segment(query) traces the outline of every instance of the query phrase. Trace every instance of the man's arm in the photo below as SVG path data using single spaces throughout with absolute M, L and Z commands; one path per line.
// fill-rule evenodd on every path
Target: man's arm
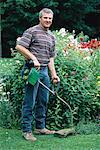
M 50 61 L 48 65 L 48 67 L 51 73 L 51 77 L 53 81 L 53 83 L 56 83 L 60 81 L 59 77 L 57 76 L 54 64 L 54 58 L 52 57 L 51 56 Z
M 22 46 L 17 44 L 15 48 L 20 52 L 18 53 L 21 53 L 26 59 L 30 59 L 33 60 L 35 68 L 36 67 L 40 67 L 40 64 L 37 59 L 29 50 Z

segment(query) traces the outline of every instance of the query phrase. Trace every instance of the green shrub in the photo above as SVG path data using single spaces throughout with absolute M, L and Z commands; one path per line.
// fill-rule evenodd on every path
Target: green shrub
M 57 55 L 55 59 L 55 64 L 57 72 L 60 78 L 61 82 L 60 88 L 58 93 L 60 97 L 64 99 L 71 107 L 73 112 L 74 120 L 74 124 L 76 125 L 84 120 L 84 122 L 94 121 L 94 123 L 97 116 L 98 116 L 100 111 L 99 92 L 97 84 L 97 77 L 98 73 L 96 72 L 95 72 L 97 64 L 99 63 L 95 63 L 98 61 L 99 55 L 98 51 L 94 53 L 93 54 L 92 56 L 87 54 L 87 52 L 83 52 L 77 49 L 68 49 L 64 54 L 62 50 L 66 43 L 66 39 L 64 39 L 59 36 L 56 37 L 58 37 L 57 41 L 58 43 L 56 49 L 57 47 Z M 20 54 L 16 53 L 14 57 L 11 59 L 12 63 L 9 63 L 8 58 L 6 65 L 4 65 L 6 61 L 4 58 L 4 61 L 0 62 L 2 67 L 2 73 L 0 77 L 4 79 L 3 82 L 5 83 L 4 92 L 9 92 L 9 98 L 10 106 L 8 107 L 12 106 L 13 110 L 13 116 L 14 120 L 13 125 L 18 126 L 20 125 L 21 109 L 24 91 L 24 82 L 21 77 L 20 75 L 20 71 L 22 67 L 23 63 L 23 58 Z M 60 129 L 63 128 L 70 126 L 71 122 L 71 115 L 68 107 L 64 104 L 56 97 L 51 94 L 50 93 L 50 98 L 48 106 L 47 119 L 47 127 L 50 128 Z M 4 73 L 3 71 L 4 68 Z
M 10 92 L 6 91 L 7 85 L 4 81 L 6 80 L 2 79 L 0 81 L 0 126 L 2 127 L 11 128 L 14 124 L 14 113 L 12 103 L 11 104 L 9 97 L 10 99 Z
M 94 75 L 92 70 L 90 66 L 92 59 L 88 61 L 81 55 L 79 51 L 72 50 L 68 50 L 68 52 L 66 56 L 64 56 L 60 49 L 55 62 L 58 75 L 59 75 L 61 82 L 61 86 L 59 92 L 60 97 L 62 97 L 71 107 L 73 111 L 74 119 L 74 123 L 78 124 L 77 123 L 84 119 L 86 122 L 90 120 L 95 120 L 96 116 L 99 114 L 100 104 L 99 100 L 97 96 L 96 79 L 95 75 Z M 49 126 L 51 121 L 51 126 L 54 126 L 62 128 L 68 126 L 70 123 L 69 113 L 69 109 L 61 102 L 55 98 L 51 98 L 50 101 L 49 106 L 50 108 L 48 116 L 49 116 Z M 52 122 L 53 120 L 53 124 Z
M 83 123 L 81 122 L 77 124 L 76 129 L 76 133 L 79 134 L 87 134 L 85 135 L 90 134 L 99 134 L 100 132 L 100 124 L 97 124 L 93 122 Z
M 4 101 L 0 101 L 0 125 L 1 127 L 10 128 L 14 126 L 15 121 L 14 120 L 14 116 L 13 107 L 12 107 L 10 102 L 6 100 L 2 100 Z
M 2 107 L 7 106 L 8 104 L 8 109 L 11 110 L 10 107 L 12 107 L 13 112 L 14 113 L 10 112 L 9 113 L 9 117 L 7 114 L 8 119 L 11 114 L 12 118 L 14 118 L 10 127 L 13 126 L 19 126 L 20 122 L 21 107 L 21 103 L 23 98 L 23 82 L 20 75 L 20 70 L 22 66 L 23 62 L 23 58 L 20 54 L 16 53 L 16 55 L 14 52 L 14 57 L 10 59 L 4 59 L 3 61 L 3 58 L 0 62 L 2 69 L 1 67 L 2 73 L 1 71 L 0 77 L 2 82 L 1 83 L 1 87 L 3 83 L 3 86 L 4 84 L 2 91 L 2 92 L 7 93 L 9 92 L 9 102 L 3 102 L 1 103 Z M 8 112 L 8 110 L 0 108 L 1 109 L 3 110 L 1 111 L 5 111 L 5 115 L 7 110 Z M 0 97 L 4 100 L 2 101 L 5 101 L 4 98 Z M 0 119 L 3 120 L 3 118 Z M 2 124 L 1 124 L 2 126 L 4 125 Z

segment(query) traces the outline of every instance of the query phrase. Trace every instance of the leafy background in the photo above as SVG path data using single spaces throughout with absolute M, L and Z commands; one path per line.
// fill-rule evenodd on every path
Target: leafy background
M 98 63 L 100 55 L 100 53 L 99 49 L 93 51 L 92 56 L 90 52 L 79 50 L 81 49 L 71 48 L 67 49 L 66 53 L 63 51 L 64 47 L 62 47 L 66 45 L 66 36 L 63 37 L 57 33 L 59 32 L 57 31 L 54 32 L 57 40 L 56 47 L 57 51 L 57 55 L 55 59 L 55 64 L 57 72 L 60 78 L 61 82 L 60 88 L 58 92 L 58 95 L 66 101 L 71 107 L 73 112 L 73 116 L 74 116 L 73 122 L 76 127 L 78 133 L 90 133 L 93 131 L 97 133 L 100 131 L 99 129 L 100 123 L 100 104 L 99 97 L 100 99 L 99 90 L 100 92 L 99 83 L 99 77 L 100 77 L 99 73 L 100 67 L 98 67 Z M 0 84 L 0 107 L 1 111 L 0 122 L 0 126 L 2 126 L 8 128 L 14 128 L 12 127 L 20 128 L 21 116 L 21 106 L 23 98 L 24 92 L 24 82 L 21 77 L 20 75 L 20 71 L 24 62 L 23 58 L 20 54 L 13 51 L 12 55 L 13 54 L 11 59 L 4 59 L 0 61 L 1 71 L 2 69 L 0 76 L 1 77 Z M 64 104 L 56 97 L 51 94 L 50 93 L 50 98 L 48 106 L 47 118 L 46 122 L 48 128 L 53 129 L 60 129 L 70 127 L 71 123 L 71 114 L 68 107 Z M 33 122 L 34 124 L 34 119 Z
M 63 0 L 63 2 L 60 0 L 50 0 L 52 1 L 46 0 L 36 0 L 38 1 L 30 0 L 5 0 L 0 3 L 1 9 L 1 20 L 2 42 L 2 46 L 3 52 L 2 50 L 3 57 L 11 57 L 11 53 L 10 48 L 15 48 L 16 38 L 22 34 L 24 30 L 38 23 L 38 13 L 43 7 L 47 7 L 51 8 L 54 12 L 54 18 L 53 25 L 51 29 L 54 30 L 59 29 L 63 27 L 72 32 L 73 29 L 76 30 L 76 33 L 80 33 L 80 31 L 82 31 L 90 36 L 95 38 L 95 36 L 99 37 L 100 39 L 100 21 L 99 23 L 100 17 L 100 0 L 90 0 L 86 1 L 82 0 L 67 0 L 69 1 Z

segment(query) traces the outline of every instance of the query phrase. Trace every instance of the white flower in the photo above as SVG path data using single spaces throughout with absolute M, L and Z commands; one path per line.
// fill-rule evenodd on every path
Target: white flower
M 6 94 L 6 92 L 4 92 L 3 91 L 2 96 L 5 96 Z
M 0 79 L 0 83 L 4 82 L 3 81 L 3 79 Z
M 89 48 L 83 48 L 81 49 L 88 52 L 89 50 Z
M 11 51 L 13 51 L 13 48 L 10 48 Z
M 74 36 L 73 35 L 69 35 L 68 38 L 71 42 L 72 41 L 74 40 Z
M 10 101 L 8 99 L 4 99 L 5 103 L 6 102 Z
M 89 56 L 85 57 L 84 56 L 84 60 L 88 60 L 88 61 L 92 58 Z
M 3 86 L 0 86 L 0 91 L 4 90 L 3 89 Z
M 19 64 L 21 62 L 18 60 L 16 60 L 16 63 Z
M 9 93 L 11 92 L 7 92 L 7 95 L 11 94 Z
M 75 30 L 71 31 L 74 33 L 72 34 L 75 34 Z
M 78 46 L 78 42 L 77 39 L 74 39 L 74 42 L 75 46 Z
M 65 28 L 61 28 L 58 33 L 60 35 L 63 37 L 66 35 L 66 31 Z
M 74 43 L 76 47 L 78 44 L 77 40 L 73 38 L 75 37 L 73 35 L 69 35 L 68 37 L 69 43 L 70 41 L 73 45 Z
M 0 98 L 0 102 L 4 101 L 2 100 L 4 99 Z

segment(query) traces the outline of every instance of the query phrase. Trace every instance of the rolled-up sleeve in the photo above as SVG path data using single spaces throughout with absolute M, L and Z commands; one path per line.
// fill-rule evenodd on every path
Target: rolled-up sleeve
M 32 34 L 30 30 L 28 29 L 23 33 L 22 37 L 18 38 L 17 40 L 17 44 L 22 46 L 28 49 L 29 49 L 32 38 Z

